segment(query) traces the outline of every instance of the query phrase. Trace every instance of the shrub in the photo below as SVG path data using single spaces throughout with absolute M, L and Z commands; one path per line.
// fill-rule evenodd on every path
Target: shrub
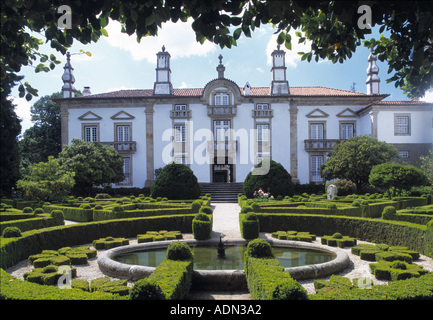
M 356 184 L 353 181 L 341 179 L 335 181 L 329 182 L 326 184 L 325 189 L 326 191 L 330 184 L 334 184 L 337 188 L 337 195 L 340 196 L 345 196 L 350 195 L 356 192 L 357 190 Z
M 62 211 L 60 210 L 54 210 L 52 211 L 51 211 L 50 215 L 51 217 L 56 219 L 59 220 L 63 221 L 64 219 L 64 215 Z
M 246 177 L 243 185 L 243 189 L 244 193 L 248 198 L 252 198 L 254 191 L 259 190 L 260 188 L 264 191 L 273 195 L 289 196 L 293 196 L 294 192 L 294 185 L 290 175 L 287 171 L 281 164 L 276 162 L 272 160 L 269 160 L 269 171 L 264 175 L 253 174 L 255 169 L 256 170 L 263 165 L 263 161 L 252 171 Z
M 6 228 L 5 228 L 2 234 L 2 237 L 5 238 L 22 237 L 22 235 L 20 229 L 16 227 L 8 227 Z
M 243 208 L 242 206 L 241 213 L 244 214 L 249 212 L 253 212 L 253 210 L 252 206 L 244 206 Z
M 213 209 L 209 206 L 203 206 L 199 209 L 199 213 L 200 212 L 207 214 L 211 214 L 213 213 Z
M 110 237 L 102 238 L 93 241 L 93 247 L 98 250 L 109 249 L 120 246 L 129 244 L 129 240 L 125 238 L 116 238 L 109 236 Z
M 391 206 L 386 206 L 383 211 L 382 214 L 382 219 L 387 220 L 393 220 L 397 213 L 395 207 Z
M 370 264 L 370 268 L 372 272 L 378 280 L 387 280 L 391 281 L 402 280 L 414 277 L 419 277 L 428 273 L 428 271 L 424 270 L 422 266 L 411 264 L 401 261 L 395 261 L 391 262 L 385 261 L 380 261 L 377 263 Z
M 337 207 L 335 203 L 330 203 L 328 204 L 327 205 L 327 209 L 332 210 L 337 210 Z
M 259 204 L 255 203 L 254 202 L 251 206 L 251 207 L 254 212 L 257 212 L 261 210 L 259 209 L 261 209 Z
M 259 219 L 258 221 L 257 216 L 255 213 L 249 212 L 242 218 L 241 219 L 241 233 L 243 238 L 246 239 L 254 239 L 259 237 L 260 228 L 259 225 Z
M 283 267 L 279 263 L 272 254 L 270 244 L 263 239 L 255 239 L 248 244 L 245 254 L 245 272 L 248 288 L 251 294 L 251 299 L 272 300 L 306 300 L 308 297 L 304 288 L 296 281 L 291 277 L 289 272 L 285 272 Z
M 273 255 L 271 246 L 266 240 L 262 239 L 254 239 L 248 243 L 247 248 L 246 254 L 249 256 L 257 258 L 265 258 L 274 257 Z
M 212 222 L 211 220 L 206 214 L 202 213 L 198 213 L 195 217 L 192 222 L 192 231 L 195 239 L 200 240 L 205 240 L 210 238 L 211 237 L 212 229 Z
M 336 232 L 338 233 L 335 233 L 331 236 L 326 236 L 326 235 L 321 238 L 321 243 L 330 246 L 337 246 L 342 248 L 345 247 L 352 247 L 356 245 L 357 241 L 355 238 L 344 236 L 340 233 Z
M 41 208 L 37 208 L 32 212 L 36 215 L 37 214 L 44 214 L 44 210 Z
M 136 281 L 130 291 L 129 300 L 164 300 L 164 295 L 160 287 L 155 279 L 146 278 Z
M 192 202 L 191 207 L 191 211 L 194 213 L 200 212 L 199 211 L 202 205 L 202 202 L 200 200 L 196 200 Z
M 26 207 L 22 209 L 23 213 L 33 213 L 33 209 L 30 207 Z
M 167 248 L 166 258 L 171 260 L 178 261 L 182 261 L 186 260 L 191 261 L 193 260 L 193 255 L 191 249 L 186 242 L 177 241 L 169 244 Z
M 163 168 L 150 188 L 151 195 L 153 198 L 162 197 L 166 197 L 169 199 L 181 200 L 196 199 L 200 197 L 200 187 L 197 179 L 192 170 L 186 165 L 172 162 Z

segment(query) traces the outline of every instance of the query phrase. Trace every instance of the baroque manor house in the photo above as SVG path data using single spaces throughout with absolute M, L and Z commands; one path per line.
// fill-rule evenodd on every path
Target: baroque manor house
M 64 68 L 62 93 L 64 98 L 57 101 L 61 107 L 62 145 L 70 144 L 73 138 L 99 142 L 114 147 L 124 158 L 125 180 L 115 186 L 145 187 L 153 184 L 155 170 L 173 161 L 188 164 L 201 183 L 224 182 L 229 183 L 242 182 L 255 165 L 263 159 L 271 159 L 282 164 L 291 175 L 293 180 L 300 183 L 325 183 L 319 169 L 336 143 L 354 136 L 369 135 L 393 145 L 399 150 L 403 160 L 413 164 L 432 147 L 433 139 L 433 104 L 419 101 L 383 101 L 388 95 L 379 93 L 379 78 L 375 55 L 371 54 L 368 58 L 366 93 L 348 91 L 323 87 L 290 87 L 286 77 L 285 52 L 279 48 L 272 52 L 271 83 L 269 87 L 251 87 L 247 82 L 242 88 L 224 76 L 225 68 L 220 54 L 216 79 L 210 81 L 202 88 L 173 88 L 171 82 L 170 55 L 164 48 L 157 54 L 156 79 L 153 89 L 125 90 L 100 94 L 91 94 L 89 88 L 85 88 L 82 97 L 74 97 L 74 78 L 69 53 Z

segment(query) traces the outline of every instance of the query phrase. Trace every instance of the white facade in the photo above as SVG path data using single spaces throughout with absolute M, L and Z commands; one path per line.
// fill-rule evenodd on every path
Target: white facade
M 89 141 L 98 141 L 116 148 L 125 159 L 125 181 L 116 186 L 148 187 L 154 179 L 154 171 L 172 161 L 182 162 L 190 166 L 200 182 L 243 182 L 246 176 L 260 160 L 270 158 L 282 164 L 298 183 L 325 183 L 319 172 L 320 165 L 325 162 L 329 153 L 337 141 L 360 135 L 369 135 L 395 145 L 408 163 L 415 163 L 421 154 L 426 154 L 433 142 L 433 104 L 414 101 L 382 101 L 388 95 L 379 93 L 379 78 L 374 56 L 370 55 L 367 82 L 367 94 L 322 87 L 290 87 L 286 78 L 286 70 L 283 51 L 279 49 L 272 52 L 274 64 L 271 71 L 271 86 L 266 88 L 255 88 L 247 84 L 242 88 L 232 81 L 224 77 L 224 68 L 221 55 L 217 71 L 218 77 L 201 88 L 173 89 L 170 80 L 170 55 L 164 49 L 157 54 L 156 82 L 153 89 L 125 90 L 103 94 L 87 94 L 82 97 L 71 97 L 70 91 L 65 91 L 64 99 L 60 99 L 62 123 L 62 144 L 69 144 L 74 137 Z M 73 79 L 71 63 L 65 69 L 64 88 L 73 87 L 68 79 Z

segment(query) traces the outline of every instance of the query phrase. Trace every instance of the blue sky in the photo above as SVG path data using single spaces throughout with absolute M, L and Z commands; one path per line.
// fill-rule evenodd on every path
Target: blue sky
M 164 23 L 157 37 L 145 37 L 138 44 L 135 37 L 120 33 L 120 25 L 112 20 L 107 27 L 109 36 L 101 38 L 97 43 L 86 45 L 76 42 L 69 51 L 73 54 L 82 50 L 91 52 L 91 56 L 77 54 L 72 56 L 72 64 L 76 81 L 74 87 L 82 91 L 84 86 L 90 86 L 93 94 L 124 89 L 152 89 L 155 80 L 156 54 L 164 45 L 171 56 L 172 83 L 174 88 L 187 87 L 203 87 L 211 80 L 217 77 L 218 54 L 223 54 L 223 63 L 226 67 L 225 77 L 232 80 L 242 87 L 248 82 L 254 87 L 269 86 L 271 79 L 270 53 L 276 48 L 276 37 L 271 26 L 263 26 L 254 31 L 251 38 L 241 37 L 237 46 L 230 49 L 222 49 L 208 41 L 202 45 L 196 42 L 194 33 L 189 23 Z M 325 60 L 318 63 L 301 61 L 297 52 L 309 52 L 308 44 L 297 44 L 297 38 L 292 36 L 292 51 L 286 50 L 287 77 L 290 86 L 321 86 L 349 90 L 354 82 L 356 92 L 366 92 L 366 73 L 369 50 L 360 46 L 350 60 L 335 64 Z M 24 67 L 21 73 L 32 86 L 39 90 L 39 97 L 61 91 L 63 64 L 48 73 L 35 73 L 32 67 Z M 390 77 L 387 65 L 379 61 L 380 93 L 391 94 L 386 100 L 408 100 L 401 90 L 395 88 L 393 83 L 387 84 L 386 79 Z M 13 92 L 14 102 L 17 106 L 16 111 L 22 122 L 23 131 L 32 126 L 30 119 L 30 107 L 37 99 L 27 102 L 23 99 L 18 98 L 16 87 Z M 65 57 L 53 51 L 48 44 L 40 49 L 46 53 L 55 53 L 59 60 L 65 61 Z M 378 38 L 378 34 L 373 32 L 373 37 Z

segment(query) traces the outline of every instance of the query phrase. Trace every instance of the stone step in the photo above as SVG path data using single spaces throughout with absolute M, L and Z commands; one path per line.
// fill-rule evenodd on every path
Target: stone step
M 243 193 L 243 183 L 200 183 L 201 191 L 201 197 L 208 193 L 211 194 L 212 202 L 220 202 L 237 203 L 237 196 L 239 193 Z

